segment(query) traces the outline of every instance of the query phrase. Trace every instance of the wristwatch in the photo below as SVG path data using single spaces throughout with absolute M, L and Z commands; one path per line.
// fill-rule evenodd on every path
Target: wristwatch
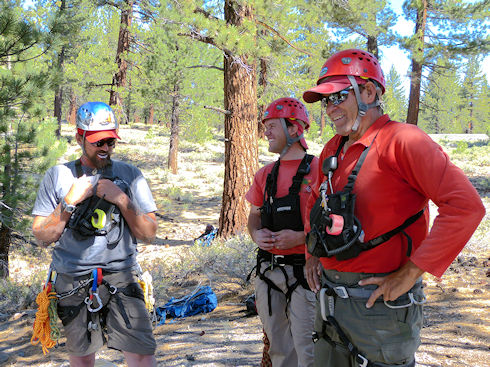
M 63 198 L 61 203 L 61 207 L 63 211 L 64 211 L 71 214 L 72 213 L 75 211 L 76 207 L 75 205 L 68 204 L 65 200 L 65 198 Z

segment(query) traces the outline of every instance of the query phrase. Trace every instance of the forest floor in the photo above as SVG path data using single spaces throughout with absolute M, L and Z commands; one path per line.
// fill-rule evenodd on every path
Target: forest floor
M 158 366 L 259 366 L 262 353 L 262 329 L 258 316 L 246 316 L 244 299 L 253 292 L 253 285 L 245 282 L 242 270 L 241 281 L 227 280 L 228 274 L 211 274 L 211 270 L 198 267 L 186 258 L 195 255 L 193 240 L 203 232 L 207 224 L 218 225 L 223 174 L 223 144 L 180 144 L 179 174 L 173 175 L 166 170 L 168 135 L 145 127 L 130 128 L 122 126 L 121 133 L 123 140 L 116 148 L 115 158 L 127 160 L 141 168 L 151 185 L 160 214 L 157 240 L 153 245 L 140 245 L 138 258 L 143 268 L 151 271 L 154 281 L 156 306 L 163 306 L 171 296 L 178 298 L 190 293 L 197 285 L 209 283 L 219 298 L 218 307 L 210 313 L 176 320 L 168 319 L 166 323 L 155 327 L 154 332 L 158 345 L 156 355 Z M 427 298 L 422 336 L 422 344 L 417 353 L 417 366 L 431 367 L 442 366 L 465 366 L 488 367 L 490 358 L 490 260 L 488 250 L 490 239 L 490 223 L 488 214 L 468 244 L 441 279 L 426 275 L 424 281 Z M 44 356 L 39 345 L 33 346 L 30 342 L 36 309 L 32 297 L 17 308 L 0 309 L 0 366 L 32 367 L 69 366 L 62 335 L 57 346 Z M 475 146 L 451 155 L 452 148 L 447 148 L 453 161 L 465 171 L 479 192 L 489 213 L 490 209 L 490 168 L 488 147 Z M 24 287 L 26 283 L 45 279 L 51 250 L 25 249 L 12 252 L 9 265 L 12 283 Z M 104 347 L 97 355 L 96 366 L 125 366 L 122 354 Z M 260 164 L 272 161 L 274 157 L 267 153 L 261 144 Z M 76 158 L 79 151 L 71 150 L 63 157 L 67 160 Z M 313 154 L 320 154 L 321 144 L 310 144 Z M 437 213 L 436 208 L 431 207 L 431 217 Z M 199 249 L 200 257 L 205 250 Z

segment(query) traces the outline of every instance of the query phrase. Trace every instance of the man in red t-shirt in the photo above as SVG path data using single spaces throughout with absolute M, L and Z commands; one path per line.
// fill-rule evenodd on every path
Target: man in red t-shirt
M 307 145 L 302 132 L 309 127 L 307 111 L 304 105 L 295 98 L 282 98 L 271 103 L 264 113 L 263 122 L 266 129 L 265 134 L 269 142 L 269 151 L 280 154 L 278 161 L 265 166 L 256 173 L 253 184 L 245 196 L 251 204 L 248 226 L 251 237 L 259 247 L 258 251 L 255 286 L 257 310 L 270 343 L 269 352 L 273 367 L 286 366 L 313 366 L 313 343 L 311 337 L 315 315 L 315 295 L 309 288 L 304 274 L 305 262 L 305 234 L 303 224 L 303 219 L 306 213 L 305 207 L 311 191 L 311 183 L 315 181 L 318 168 L 318 159 L 306 153 Z
M 315 365 L 335 367 L 374 366 L 415 366 L 414 355 L 420 343 L 420 331 L 422 324 L 422 304 L 425 300 L 421 285 L 421 276 L 425 271 L 440 277 L 469 240 L 486 212 L 478 194 L 462 171 L 451 162 L 440 146 L 416 126 L 392 121 L 382 112 L 381 97 L 385 90 L 385 81 L 378 60 L 369 52 L 351 48 L 332 55 L 323 66 L 316 86 L 304 93 L 303 98 L 308 104 L 325 99 L 327 114 L 335 126 L 337 133 L 325 146 L 321 154 L 318 176 L 307 206 L 310 215 L 305 223 L 308 251 L 320 256 L 321 265 L 317 274 L 312 269 L 316 264 L 309 260 L 307 275 L 310 286 L 315 292 L 319 292 L 315 325 Z M 429 233 L 428 199 L 438 206 L 439 212 Z

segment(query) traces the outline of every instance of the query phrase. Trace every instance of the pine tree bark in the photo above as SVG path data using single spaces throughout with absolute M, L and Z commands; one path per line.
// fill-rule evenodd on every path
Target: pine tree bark
M 64 85 L 60 84 L 56 86 L 54 102 L 54 116 L 57 120 L 57 128 L 55 133 L 58 138 L 61 137 L 61 127 L 62 115 L 63 93 L 63 86 Z M 57 66 L 58 72 L 62 72 L 64 64 L 65 58 L 65 46 L 63 45 L 58 56 L 58 62 Z M 64 12 L 66 8 L 66 0 L 61 0 L 60 7 L 60 13 Z
M 267 87 L 268 82 L 267 78 L 268 74 L 268 64 L 266 58 L 260 58 L 260 70 L 258 84 L 262 91 L 263 95 Z M 266 108 L 267 104 L 262 101 L 258 103 L 258 116 L 257 120 L 258 126 L 258 138 L 260 139 L 265 138 L 265 127 L 262 122 L 262 118 Z M 262 100 L 259 97 L 258 100 Z M 273 101 L 268 101 L 271 102 Z
M 113 77 L 109 100 L 109 105 L 122 107 L 123 101 L 118 89 L 126 86 L 126 80 L 128 64 L 125 58 L 127 53 L 129 52 L 130 44 L 130 31 L 133 15 L 133 8 L 134 0 L 125 0 L 121 9 L 121 17 L 117 51 L 116 54 L 116 62 L 118 66 L 118 70 Z
M 424 49 L 424 38 L 427 19 L 427 12 L 428 4 L 427 0 L 422 0 L 421 7 L 417 9 L 417 17 L 416 21 L 415 34 L 417 38 L 418 48 L 412 52 L 412 66 L 410 80 L 410 85 L 409 102 L 407 116 L 407 123 L 417 125 L 418 121 L 419 108 L 420 104 L 420 96 L 422 73 Z
M 9 252 L 11 240 L 11 229 L 1 224 L 0 227 L 0 279 L 8 278 L 9 272 Z
M 224 63 L 224 108 L 232 113 L 225 115 L 224 123 L 225 131 L 225 168 L 223 193 L 218 235 L 225 238 L 238 233 L 245 228 L 248 216 L 248 208 L 244 196 L 252 183 L 254 175 L 258 165 L 257 122 L 257 93 L 256 66 L 254 61 L 246 55 L 235 55 L 225 54 Z M 226 22 L 231 25 L 239 26 L 244 18 L 252 18 L 252 8 L 244 2 L 226 0 L 224 10 Z
M 76 118 L 77 102 L 77 98 L 73 90 L 71 90 L 70 97 L 70 102 L 68 114 L 68 120 L 71 125 L 75 125 L 76 123 Z
M 173 174 L 177 174 L 178 170 L 178 157 L 179 135 L 180 128 L 179 127 L 179 116 L 180 94 L 180 87 L 179 82 L 180 81 L 176 80 L 174 86 L 172 97 L 172 107 L 170 127 L 171 132 L 170 135 L 170 140 L 168 160 L 168 169 L 170 169 Z
M 153 125 L 154 121 L 154 106 L 152 103 L 150 106 L 148 121 L 147 120 L 148 125 Z
M 378 53 L 378 45 L 377 38 L 376 36 L 368 35 L 367 40 L 367 51 L 371 53 L 378 59 L 379 59 Z

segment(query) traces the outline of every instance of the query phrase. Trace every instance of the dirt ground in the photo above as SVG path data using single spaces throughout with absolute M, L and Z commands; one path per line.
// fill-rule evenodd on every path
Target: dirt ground
M 424 280 L 427 300 L 421 346 L 416 356 L 418 367 L 450 366 L 490 367 L 490 262 L 488 247 L 490 234 L 487 228 L 482 235 L 473 238 L 441 280 L 427 275 Z M 218 307 L 211 313 L 175 320 L 169 319 L 166 324 L 154 327 L 158 347 L 156 354 L 158 366 L 259 366 L 262 354 L 262 329 L 258 316 L 246 317 L 243 301 L 248 290 L 239 293 L 220 291 Z M 194 195 L 190 206 L 179 200 L 174 201 L 159 218 L 159 228 L 157 242 L 153 245 L 140 246 L 141 256 L 158 256 L 168 259 L 178 254 L 181 249 L 192 244 L 192 239 L 201 233 L 207 222 L 216 225 L 219 213 L 220 196 Z M 27 309 L 12 315 L 0 314 L 0 366 L 34 366 L 41 367 L 68 366 L 63 335 L 58 347 L 50 350 L 49 354 L 43 355 L 41 347 L 30 344 L 36 309 Z M 104 348 L 97 354 L 96 366 L 126 366 L 121 353 Z M 474 183 L 481 195 L 489 212 L 489 192 L 488 181 L 480 180 L 489 174 L 487 166 L 487 172 L 476 177 Z M 144 161 L 148 166 L 143 169 L 145 176 L 150 178 L 153 188 L 157 186 L 159 173 L 153 169 L 162 162 Z M 26 267 L 25 263 L 11 264 L 11 274 L 22 273 L 22 269 Z M 131 157 L 131 152 L 125 152 L 125 158 Z M 214 162 L 216 166 L 222 163 Z

